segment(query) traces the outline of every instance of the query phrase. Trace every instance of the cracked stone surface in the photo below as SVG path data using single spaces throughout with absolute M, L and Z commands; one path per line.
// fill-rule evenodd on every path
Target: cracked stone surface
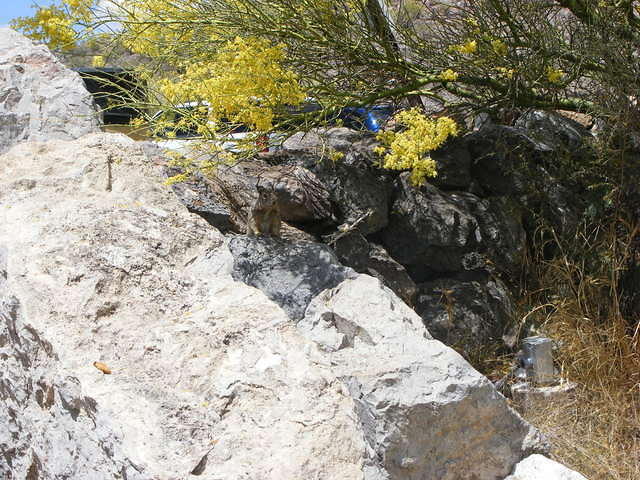
M 417 315 L 375 278 L 350 274 L 314 296 L 297 324 L 263 292 L 233 278 L 234 260 L 227 238 L 184 207 L 163 182 L 161 167 L 149 161 L 138 144 L 121 135 L 93 134 L 77 140 L 19 144 L 0 158 L 0 243 L 5 246 L 7 265 L 6 285 L 23 308 L 24 321 L 35 328 L 57 353 L 59 376 L 76 378 L 73 398 L 91 398 L 120 440 L 117 444 L 141 478 L 166 479 L 187 478 L 191 471 L 206 479 L 426 479 L 503 479 L 523 457 L 545 449 L 536 431 L 513 412 L 488 381 L 453 351 L 432 338 Z M 105 376 L 92 365 L 96 360 L 107 364 L 113 373 Z M 75 405 L 79 420 L 89 418 L 85 408 Z M 95 440 L 84 436 L 78 449 Z M 111 478 L 120 476 L 115 465 Z

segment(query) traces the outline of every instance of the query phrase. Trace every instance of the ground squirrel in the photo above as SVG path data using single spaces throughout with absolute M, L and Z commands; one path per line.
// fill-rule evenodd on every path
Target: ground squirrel
M 251 206 L 249 211 L 246 232 L 248 236 L 273 236 L 278 237 L 280 234 L 281 218 L 277 195 L 273 188 L 268 188 L 257 186 L 258 196 Z

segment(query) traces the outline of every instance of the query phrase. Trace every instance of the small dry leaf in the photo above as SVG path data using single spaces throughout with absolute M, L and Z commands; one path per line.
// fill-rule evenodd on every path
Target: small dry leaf
M 99 370 L 104 374 L 111 374 L 112 372 L 110 368 L 105 364 L 101 362 L 96 362 L 93 362 L 94 367 L 95 367 Z

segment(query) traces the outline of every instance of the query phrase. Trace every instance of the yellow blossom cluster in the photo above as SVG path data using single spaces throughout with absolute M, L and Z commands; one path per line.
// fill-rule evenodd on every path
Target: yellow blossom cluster
M 197 11 L 189 6 L 186 1 L 168 2 L 164 0 L 123 0 L 121 13 L 124 17 L 124 23 L 125 27 L 119 35 L 120 40 L 125 47 L 136 53 L 154 58 L 161 58 L 177 47 L 189 44 L 194 39 L 194 30 L 184 27 L 191 21 L 198 22 Z M 198 32 L 201 38 L 211 39 L 211 35 L 215 35 L 212 29 L 200 23 Z
M 508 51 L 508 47 L 507 46 L 502 40 L 498 39 L 495 39 L 491 41 L 491 45 L 493 50 L 497 55 L 502 56 L 506 56 Z
M 52 6 L 38 9 L 36 13 L 31 17 L 20 17 L 11 21 L 11 26 L 16 29 L 23 31 L 26 35 L 35 40 L 47 43 L 50 48 L 55 50 L 60 49 L 66 50 L 72 48 L 75 44 L 75 33 L 72 27 L 73 22 L 62 8 L 52 5 Z
M 456 122 L 448 117 L 441 117 L 435 120 L 426 117 L 416 108 L 400 112 L 395 117 L 396 122 L 404 128 L 400 132 L 384 131 L 377 136 L 382 145 L 376 148 L 376 153 L 383 154 L 383 168 L 399 170 L 411 169 L 410 181 L 415 185 L 421 185 L 425 183 L 427 177 L 433 177 L 437 174 L 435 161 L 427 154 L 439 147 L 449 138 L 458 134 L 458 128 Z
M 92 57 L 92 66 L 97 68 L 104 67 L 106 63 L 104 56 L 100 55 L 96 55 Z
M 463 44 L 459 45 L 456 45 L 452 48 L 456 51 L 463 54 L 470 55 L 476 53 L 478 48 L 477 41 L 475 40 L 469 40 L 469 41 Z
M 457 80 L 458 76 L 458 73 L 450 69 L 449 69 L 442 71 L 439 76 L 440 79 L 444 81 L 453 81 Z
M 562 70 L 549 66 L 546 71 L 547 79 L 550 83 L 552 83 L 556 84 L 561 83 L 565 75 L 565 74 Z
M 508 79 L 512 79 L 516 72 L 516 71 L 517 70 L 504 67 L 496 67 L 496 70 L 500 76 L 501 76 Z
M 91 15 L 91 10 L 94 5 L 95 0 L 60 0 L 60 3 L 54 3 L 47 7 L 38 8 L 35 14 L 31 17 L 19 17 L 11 21 L 12 27 L 23 32 L 32 39 L 46 43 L 52 50 L 68 50 L 75 46 L 76 33 L 72 26 L 79 21 L 88 21 Z
M 214 127 L 223 119 L 235 123 L 248 125 L 259 131 L 266 131 L 272 128 L 273 108 L 279 105 L 297 105 L 305 99 L 305 93 L 301 88 L 296 74 L 282 67 L 281 63 L 285 56 L 284 45 L 272 45 L 265 39 L 239 37 L 226 43 L 213 57 L 211 61 L 191 64 L 186 66 L 185 73 L 176 80 L 165 79 L 160 85 L 160 90 L 169 102 L 175 105 L 188 101 L 198 101 L 207 106 L 205 114 L 208 123 Z
M 95 0 L 62 0 L 63 5 L 65 6 L 69 16 L 75 21 L 81 20 L 86 22 L 90 20 L 93 8 L 95 4 Z

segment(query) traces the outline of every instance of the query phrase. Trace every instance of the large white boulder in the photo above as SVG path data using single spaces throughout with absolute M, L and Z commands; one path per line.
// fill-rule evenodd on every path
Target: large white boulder
M 316 342 L 326 353 L 335 373 L 346 385 L 354 401 L 367 446 L 365 469 L 367 479 L 432 479 L 465 480 L 504 478 L 526 452 L 538 451 L 542 445 L 537 432 L 508 407 L 504 397 L 497 393 L 488 379 L 477 372 L 454 350 L 431 338 L 418 315 L 375 278 L 364 275 L 360 275 L 318 295 L 308 307 L 306 316 L 298 325 L 306 337 Z
M 0 28 L 0 153 L 4 152 L 14 144 L 22 140 L 74 139 L 86 134 L 99 131 L 100 121 L 92 96 L 85 88 L 82 80 L 78 74 L 67 68 L 43 45 L 37 45 L 19 33 L 9 28 Z
M 542 455 L 537 454 L 533 454 L 517 464 L 513 474 L 507 477 L 505 480 L 588 480 L 583 475 L 568 468 L 563 465 L 548 458 Z
M 518 417 L 489 383 L 456 353 L 430 337 L 418 316 L 377 280 L 359 274 L 314 297 L 298 326 L 260 290 L 233 280 L 234 258 L 225 238 L 198 216 L 189 213 L 162 182 L 161 166 L 155 165 L 135 142 L 121 135 L 93 134 L 74 141 L 25 142 L 0 157 L 0 245 L 8 252 L 7 285 L 23 307 L 24 322 L 33 326 L 59 356 L 58 374 L 77 377 L 81 395 L 93 399 L 100 414 L 110 420 L 127 460 L 118 460 L 118 467 L 131 464 L 143 478 L 166 479 L 188 478 L 190 471 L 210 480 L 340 479 L 345 480 L 412 479 L 498 480 L 512 472 L 517 461 L 543 448 L 535 430 Z M 114 372 L 105 376 L 91 364 L 104 361 Z M 77 442 L 94 442 L 93 438 L 78 437 Z

